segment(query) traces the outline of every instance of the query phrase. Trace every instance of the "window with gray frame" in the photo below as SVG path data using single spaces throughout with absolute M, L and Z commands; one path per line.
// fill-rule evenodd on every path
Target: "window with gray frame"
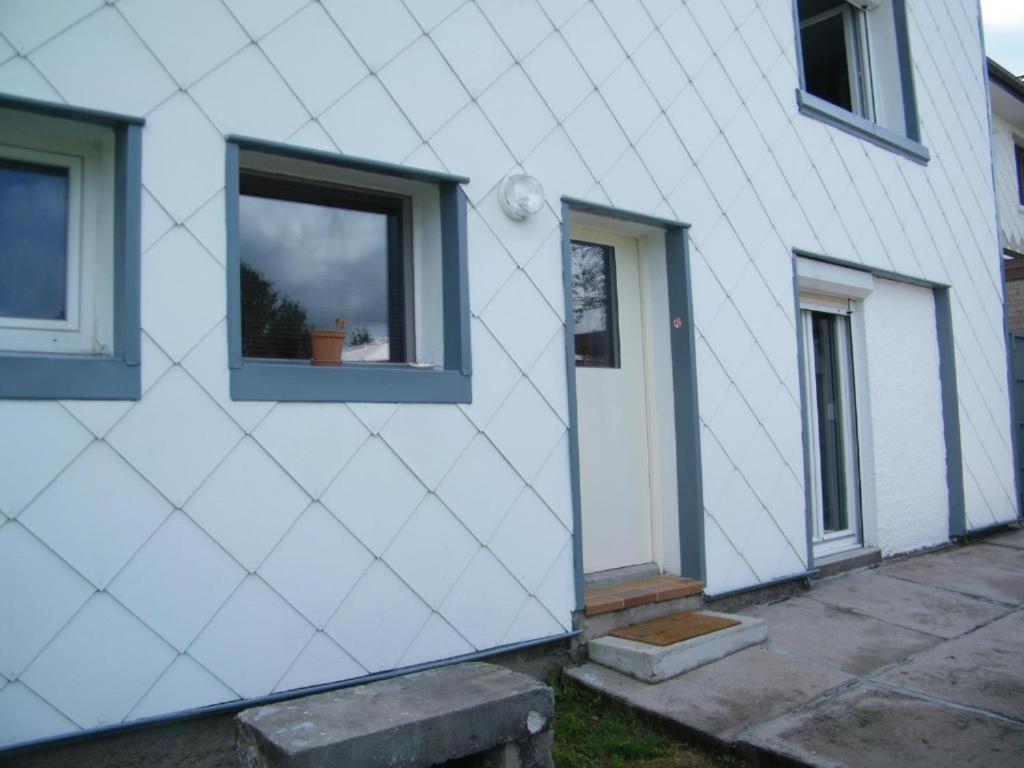
M 405 402 L 471 402 L 465 194 L 461 177 L 236 137 L 229 139 L 227 184 L 229 351 L 232 398 L 240 400 Z

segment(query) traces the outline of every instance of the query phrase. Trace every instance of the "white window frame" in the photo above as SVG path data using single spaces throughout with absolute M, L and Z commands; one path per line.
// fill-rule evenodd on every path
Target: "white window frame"
M 108 355 L 112 353 L 114 338 L 113 230 L 115 153 L 113 132 L 96 126 L 84 125 L 32 115 L 17 114 L 0 131 L 0 158 L 27 163 L 67 169 L 68 175 L 66 319 L 48 320 L 0 316 L 0 353 L 34 353 L 72 355 Z
M 801 31 L 838 15 L 842 15 L 846 44 L 846 55 L 852 106 L 852 112 L 868 120 L 874 121 L 874 106 L 870 59 L 870 48 L 868 38 L 868 26 L 864 10 L 846 2 L 841 5 L 799 22 Z

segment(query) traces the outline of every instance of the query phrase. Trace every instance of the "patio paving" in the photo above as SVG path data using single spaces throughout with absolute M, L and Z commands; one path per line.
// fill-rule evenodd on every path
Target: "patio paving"
M 743 612 L 769 621 L 768 641 L 663 683 L 650 686 L 590 662 L 566 671 L 572 678 L 611 697 L 715 741 L 773 760 L 816 766 L 983 766 L 990 768 L 1024 765 L 1024 531 L 1016 528 L 961 547 L 915 557 L 817 582 L 808 592 L 777 603 L 750 608 Z

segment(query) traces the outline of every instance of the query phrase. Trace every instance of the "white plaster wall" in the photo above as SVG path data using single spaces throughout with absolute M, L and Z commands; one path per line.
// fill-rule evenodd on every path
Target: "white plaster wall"
M 1003 242 L 1003 246 L 1019 253 L 1024 253 L 1024 206 L 1020 204 L 1014 148 L 1014 135 L 1018 137 L 1018 142 L 1024 142 L 1024 126 L 1014 125 L 998 114 L 992 114 L 993 150 L 995 166 L 995 180 Z
M 562 632 L 570 625 L 572 578 L 559 201 L 566 194 L 691 223 L 709 591 L 724 591 L 799 572 L 806 567 L 803 476 L 791 253 L 795 247 L 951 284 L 969 522 L 976 528 L 1014 515 L 998 252 L 976 0 L 908 4 L 919 113 L 931 161 L 923 166 L 798 114 L 791 0 L 477 0 L 97 2 L 71 4 L 6 3 L 0 11 L 0 92 L 143 116 L 143 398 L 138 402 L 1 402 L 0 414 L 0 743 L 10 743 L 337 679 Z M 228 396 L 224 315 L 224 139 L 228 132 L 468 175 L 474 402 L 469 406 L 236 403 Z M 506 173 L 521 168 L 541 179 L 549 204 L 526 224 L 501 215 L 494 188 Z M 353 477 L 378 479 L 388 498 L 359 496 Z
M 931 289 L 876 278 L 874 291 L 863 303 L 866 361 L 871 413 L 872 465 L 860 469 L 873 474 L 876 543 L 886 556 L 941 543 L 948 539 L 948 498 L 946 482 L 946 457 L 934 301 Z

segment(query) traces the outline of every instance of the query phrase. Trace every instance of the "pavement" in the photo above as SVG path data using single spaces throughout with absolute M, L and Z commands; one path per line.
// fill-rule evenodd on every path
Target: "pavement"
M 768 620 L 768 641 L 659 684 L 646 684 L 591 662 L 565 671 L 580 683 L 693 734 L 735 748 L 760 762 L 820 766 L 974 766 L 992 768 L 1024 766 L 1024 529 L 1013 528 L 966 545 L 904 559 L 815 582 L 808 591 L 779 602 L 745 609 L 742 613 Z

